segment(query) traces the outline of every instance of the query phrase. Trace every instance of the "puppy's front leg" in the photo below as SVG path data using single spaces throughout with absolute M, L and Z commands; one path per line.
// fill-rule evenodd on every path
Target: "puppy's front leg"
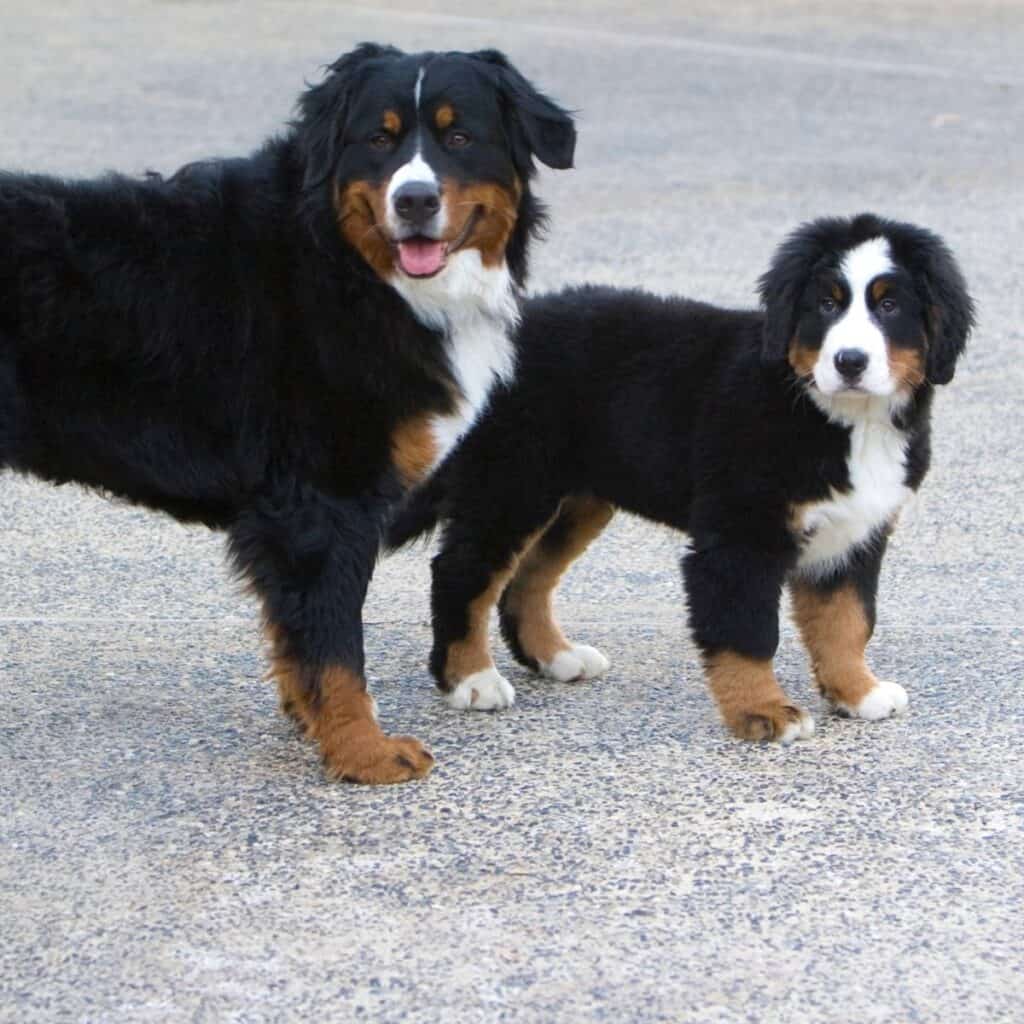
M 284 708 L 319 745 L 328 776 L 347 781 L 376 784 L 402 782 L 427 775 L 434 763 L 431 754 L 413 737 L 388 737 L 377 724 L 376 709 L 365 680 L 361 611 L 377 552 L 382 508 L 373 500 L 336 501 L 296 484 L 255 502 L 239 516 L 231 531 L 231 550 L 236 563 L 263 600 L 271 649 L 272 674 L 277 678 Z
M 841 569 L 824 575 L 796 574 L 789 581 L 793 607 L 793 615 L 809 653 L 814 674 L 820 690 L 842 713 L 868 720 L 879 720 L 902 712 L 908 705 L 907 693 L 899 684 L 877 679 L 865 660 L 865 649 L 874 630 L 877 583 L 886 543 L 884 535 L 869 546 L 856 551 Z
M 787 697 L 776 679 L 771 663 L 778 645 L 778 607 L 789 559 L 788 553 L 767 553 L 746 545 L 722 543 L 721 538 L 693 536 L 694 550 L 683 559 L 691 629 L 702 654 L 707 680 L 723 720 L 736 737 L 752 740 L 775 740 L 785 744 L 814 734 L 813 720 Z

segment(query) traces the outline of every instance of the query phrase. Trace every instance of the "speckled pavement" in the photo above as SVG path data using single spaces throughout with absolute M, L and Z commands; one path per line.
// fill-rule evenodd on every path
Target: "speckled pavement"
M 922 1022 L 977 1024 L 1024 1020 L 1024 703 L 1024 526 L 1021 511 L 1024 182 L 1024 17 L 1019 3 L 611 3 L 407 1 L 362 7 L 330 2 L 4 2 L 0 38 L 0 166 L 76 174 L 172 168 L 199 155 L 243 153 L 284 121 L 304 77 L 351 44 L 370 37 L 414 48 L 502 47 L 531 77 L 581 115 L 577 171 L 541 179 L 554 214 L 549 240 L 535 257 L 535 287 L 585 280 L 638 284 L 743 306 L 777 239 L 806 217 L 871 208 L 935 227 L 957 251 L 981 307 L 980 327 L 955 382 L 938 400 L 935 467 L 885 566 L 873 663 L 912 694 L 907 717 L 874 725 L 830 718 L 812 692 L 805 659 L 787 628 L 779 658 L 781 677 L 818 720 L 814 739 L 785 750 L 730 741 L 717 722 L 684 627 L 676 535 L 620 519 L 567 580 L 560 604 L 567 630 L 610 654 L 613 671 L 593 684 L 559 685 L 531 679 L 500 656 L 520 694 L 515 710 L 490 716 L 448 712 L 427 680 L 427 552 L 381 563 L 366 612 L 370 673 L 386 724 L 429 741 L 439 765 L 427 782 L 382 790 L 329 785 L 262 681 L 255 608 L 228 578 L 219 538 L 76 491 L 0 477 L 0 1021 L 299 1021 Z

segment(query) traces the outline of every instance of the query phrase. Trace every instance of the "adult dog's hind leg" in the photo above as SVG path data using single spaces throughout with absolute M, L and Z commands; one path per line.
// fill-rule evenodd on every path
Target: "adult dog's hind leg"
M 501 629 L 505 640 L 516 659 L 526 666 L 560 681 L 597 677 L 608 668 L 609 662 L 602 653 L 593 647 L 572 644 L 564 635 L 554 616 L 553 597 L 560 579 L 570 566 L 602 532 L 614 515 L 614 507 L 607 502 L 588 496 L 566 498 L 555 519 L 520 559 L 515 573 L 505 589 L 499 604 Z
M 842 570 L 822 578 L 795 576 L 790 579 L 793 615 L 811 659 L 812 669 L 820 691 L 843 713 L 868 720 L 877 720 L 901 713 L 908 705 L 907 692 L 898 684 L 877 679 L 865 661 L 865 649 L 874 630 L 877 582 L 885 546 L 883 537 L 876 545 L 858 552 Z
M 277 676 L 283 707 L 319 745 L 326 771 L 333 778 L 365 783 L 394 783 L 420 777 L 430 772 L 434 759 L 415 738 L 386 736 L 377 723 L 375 705 L 365 682 L 361 610 L 377 552 L 382 506 L 377 500 L 333 501 L 310 489 L 293 486 L 244 510 L 231 529 L 231 550 L 236 563 L 263 601 L 271 650 L 272 672 Z

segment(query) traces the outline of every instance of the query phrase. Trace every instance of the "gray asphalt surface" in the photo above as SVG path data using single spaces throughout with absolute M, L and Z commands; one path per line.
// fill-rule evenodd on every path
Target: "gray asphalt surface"
M 458 715 L 441 704 L 426 675 L 428 557 L 422 550 L 381 564 L 366 612 L 370 676 L 387 727 L 428 740 L 439 766 L 424 783 L 374 790 L 325 784 L 312 750 L 296 739 L 263 681 L 255 607 L 227 577 L 220 538 L 77 491 L 0 477 L 0 1019 L 7 1021 L 396 1021 L 990 1022 L 1024 1020 L 1024 756 L 1021 473 L 1024 178 L 1024 21 L 1019 3 L 632 3 L 424 1 L 358 7 L 340 3 L 4 2 L 0 43 L 0 166 L 81 175 L 108 169 L 169 171 L 195 157 L 246 152 L 285 120 L 305 77 L 358 40 L 377 39 L 420 50 L 500 46 L 545 89 L 580 112 L 579 170 L 540 181 L 554 214 L 549 242 L 536 253 L 534 287 L 586 280 L 643 285 L 746 306 L 774 244 L 809 216 L 870 209 L 933 226 L 957 251 L 980 306 L 980 326 L 957 378 L 938 401 L 934 469 L 885 566 L 873 664 L 911 692 L 908 716 L 875 725 L 830 718 L 813 692 L 804 655 L 787 627 L 778 661 L 785 686 L 817 716 L 816 738 L 786 750 L 732 742 L 719 726 L 685 631 L 676 535 L 621 518 L 565 582 L 560 608 L 568 633 L 609 653 L 614 669 L 594 684 L 557 685 L 532 679 L 498 655 L 520 695 L 516 709 L 499 715 Z

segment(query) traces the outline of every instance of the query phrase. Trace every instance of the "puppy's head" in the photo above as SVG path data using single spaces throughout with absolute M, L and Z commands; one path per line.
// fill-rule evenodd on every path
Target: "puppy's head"
M 535 172 L 534 157 L 555 169 L 572 166 L 576 132 L 569 114 L 540 93 L 497 52 L 405 54 L 393 48 L 364 44 L 332 65 L 325 80 L 304 94 L 296 127 L 305 162 L 305 189 L 328 188 L 342 235 L 384 280 L 414 281 L 444 276 L 459 255 L 473 254 L 485 268 L 501 266 L 520 220 L 530 220 L 521 230 L 535 228 L 540 214 L 528 193 L 528 182 Z
M 769 363 L 787 362 L 814 395 L 827 399 L 874 395 L 902 402 L 924 384 L 948 384 L 974 322 L 974 307 L 955 259 L 939 237 L 924 229 L 864 214 L 853 219 L 822 219 L 802 226 L 781 245 L 759 286 L 766 314 L 762 357 Z

